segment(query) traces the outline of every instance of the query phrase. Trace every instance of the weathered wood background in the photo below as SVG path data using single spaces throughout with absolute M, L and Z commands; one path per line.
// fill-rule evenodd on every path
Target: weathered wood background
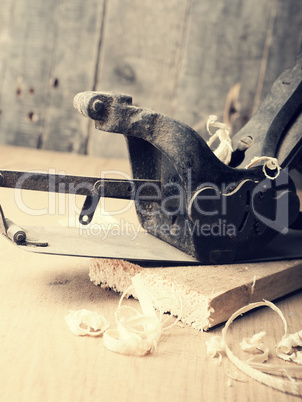
M 217 114 L 222 118 L 226 110 L 227 118 L 237 116 L 237 120 L 233 122 L 235 132 L 249 119 L 271 84 L 284 69 L 292 65 L 301 46 L 302 4 L 300 0 L 120 0 L 1 0 L 0 29 L 0 143 L 105 156 L 127 156 L 123 136 L 97 132 L 90 123 L 73 109 L 72 102 L 76 92 L 89 90 L 116 91 L 133 95 L 134 104 L 161 111 L 196 128 L 202 127 L 209 114 Z M 240 90 L 238 100 L 233 86 L 240 83 Z M 233 102 L 226 101 L 230 91 Z M 241 114 L 232 115 L 239 108 Z

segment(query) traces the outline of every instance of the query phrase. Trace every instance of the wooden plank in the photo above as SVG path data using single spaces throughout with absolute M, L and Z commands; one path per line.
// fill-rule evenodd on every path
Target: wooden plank
M 60 1 L 56 3 L 32 0 L 21 0 L 13 1 L 5 0 L 3 19 L 7 18 L 8 27 L 4 24 L 1 28 L 5 42 L 2 57 L 5 61 L 5 68 L 0 69 L 2 82 L 0 107 L 2 111 L 0 123 L 0 139 L 2 143 L 26 146 L 38 148 L 45 148 L 81 152 L 85 152 L 87 139 L 87 123 L 73 109 L 72 103 L 73 97 L 78 91 L 92 89 L 94 84 L 94 67 L 97 62 L 101 23 L 103 18 L 103 1 L 96 1 L 90 2 L 90 7 L 79 0 Z
M 163 309 L 180 318 L 182 322 L 199 330 L 206 330 L 229 319 L 232 314 L 240 308 L 252 302 L 265 300 L 274 300 L 302 288 L 302 261 L 284 261 L 264 263 L 219 265 L 220 266 L 195 266 L 161 267 L 144 269 L 137 265 L 120 260 L 92 259 L 90 263 L 90 277 L 92 282 L 105 288 L 110 288 L 122 293 L 130 287 L 132 277 L 140 273 L 146 285 L 154 299 L 163 300 L 161 304 Z M 183 303 L 181 309 L 179 304 L 178 295 Z M 131 295 L 136 296 L 130 291 Z
M 1 261 L 0 278 L 1 309 L 0 332 L 0 399 L 4 401 L 17 402 L 29 401 L 34 402 L 46 401 L 87 402 L 101 401 L 166 402 L 206 401 L 221 402 L 242 400 L 242 394 L 247 402 L 265 401 L 270 402 L 296 402 L 297 398 L 271 389 L 241 374 L 242 382 L 232 380 L 232 387 L 227 386 L 228 377 L 238 371 L 225 357 L 219 366 L 206 356 L 206 343 L 213 335 L 221 335 L 221 327 L 203 333 L 188 327 L 175 326 L 162 336 L 157 348 L 152 355 L 141 357 L 126 356 L 115 354 L 105 349 L 102 338 L 77 337 L 71 334 L 64 321 L 64 316 L 71 310 L 86 309 L 104 314 L 110 322 L 111 328 L 115 328 L 115 313 L 119 299 L 118 293 L 94 286 L 89 280 L 86 260 L 63 257 L 52 257 L 23 252 L 0 237 L 0 257 Z M 102 169 L 127 169 L 126 161 L 109 160 L 78 155 L 5 146 L 0 146 L 1 167 L 47 170 L 51 164 L 61 170 L 76 174 L 94 175 Z M 283 325 L 269 309 L 261 309 L 238 319 L 228 339 L 236 341 L 266 329 L 272 339 L 269 345 L 273 351 L 274 343 L 282 337 Z M 301 314 L 302 292 L 297 292 L 276 303 L 285 315 L 291 333 L 301 329 Z M 35 217 L 17 211 L 13 195 L 1 188 L 0 199 L 10 217 L 12 212 L 28 224 L 32 224 Z M 44 206 L 37 192 L 28 192 L 28 205 Z M 53 223 L 57 215 L 36 217 L 46 224 Z M 241 273 L 251 282 L 253 274 L 249 270 L 242 269 Z M 130 299 L 124 302 L 135 308 L 140 308 L 137 301 Z M 217 290 L 224 285 L 217 274 Z M 211 279 L 211 271 L 207 279 Z

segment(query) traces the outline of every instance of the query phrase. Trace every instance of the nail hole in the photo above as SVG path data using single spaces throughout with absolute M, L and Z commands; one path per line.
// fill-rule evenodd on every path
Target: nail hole
M 30 88 L 29 91 L 30 94 L 34 94 L 35 92 L 34 88 Z
M 55 88 L 57 88 L 59 86 L 59 82 L 58 78 L 54 78 L 52 82 L 52 86 Z
M 17 96 L 21 96 L 22 92 L 22 90 L 19 86 L 16 90 L 16 94 Z
M 28 120 L 31 122 L 36 122 L 38 119 L 37 113 L 36 115 L 33 111 L 30 111 L 27 115 Z

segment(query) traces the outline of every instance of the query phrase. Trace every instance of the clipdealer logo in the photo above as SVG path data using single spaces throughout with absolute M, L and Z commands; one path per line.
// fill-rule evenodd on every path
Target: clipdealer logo
M 124 200 L 122 208 L 118 207 L 115 211 L 110 210 L 110 216 L 122 215 L 132 208 L 134 200 L 138 210 L 146 217 L 144 228 L 156 234 L 178 236 L 181 232 L 203 236 L 236 236 L 236 226 L 229 221 L 227 206 L 224 198 L 215 184 L 211 185 L 216 191 L 212 198 L 221 202 L 220 218 L 210 224 L 202 222 L 202 218 L 193 224 L 185 220 L 183 226 L 162 224 L 156 225 L 148 218 L 160 213 L 167 216 L 176 215 L 184 215 L 186 211 L 184 188 L 177 183 L 166 183 L 170 195 L 173 186 L 172 196 L 163 197 L 164 184 L 162 189 L 154 187 L 154 195 L 149 200 L 147 196 L 141 197 L 140 191 L 134 192 L 130 199 Z M 64 215 L 68 213 L 73 219 L 81 213 L 83 202 L 83 197 L 77 198 L 77 192 L 81 189 L 91 189 L 91 184 L 84 181 L 76 185 L 69 181 L 64 182 L 65 172 L 61 171 L 56 174 L 56 170 L 52 168 L 47 171 L 32 171 L 26 172 L 19 178 L 15 190 L 15 203 L 22 212 L 32 216 L 53 215 Z M 288 172 L 284 169 L 273 179 L 267 178 L 257 184 L 251 193 L 251 203 L 247 206 L 249 214 L 253 214 L 263 225 L 285 234 L 288 230 L 289 195 L 287 190 L 289 181 Z M 32 208 L 24 201 L 23 192 L 27 180 L 33 177 L 35 173 L 44 173 L 49 175 L 47 205 L 42 208 Z M 270 191 L 274 193 L 273 204 L 269 210 L 274 211 L 270 216 L 262 210 L 258 201 L 261 195 Z M 131 183 L 131 177 L 122 171 L 108 170 L 101 172 L 100 179 L 112 177 L 112 175 L 121 177 Z M 141 200 L 154 202 L 155 198 L 162 201 L 157 203 L 158 207 L 150 211 L 144 210 L 140 203 Z M 202 215 L 218 216 L 219 212 L 213 203 L 213 210 L 202 211 Z M 100 211 L 104 210 L 105 197 L 101 196 L 98 207 Z M 168 207 L 171 200 L 175 202 L 176 208 L 172 212 Z M 58 175 L 62 178 L 61 182 L 56 184 L 55 179 Z M 95 227 L 92 234 L 100 231 Z M 124 231 L 129 230 L 125 226 Z M 68 203 L 65 201 L 68 196 Z M 152 183 L 153 187 L 157 185 Z
M 236 236 L 236 228 L 234 224 L 228 223 L 226 219 L 219 218 L 216 222 L 212 224 L 204 223 L 203 224 L 197 221 L 192 224 L 189 220 L 185 220 L 184 227 L 176 224 L 171 225 L 165 224 L 160 224 L 156 225 L 152 220 L 147 220 L 144 226 L 144 230 L 152 232 L 156 236 L 168 236 L 179 237 L 188 235 L 192 236 L 192 235 L 208 237 L 210 236 L 217 237 L 222 237 L 226 236 L 231 237 Z

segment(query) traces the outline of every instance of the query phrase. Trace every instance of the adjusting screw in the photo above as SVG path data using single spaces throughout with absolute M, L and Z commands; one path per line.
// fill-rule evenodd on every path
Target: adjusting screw
M 97 99 L 97 100 L 94 101 L 92 107 L 95 112 L 102 113 L 104 111 L 105 107 L 103 102 Z

